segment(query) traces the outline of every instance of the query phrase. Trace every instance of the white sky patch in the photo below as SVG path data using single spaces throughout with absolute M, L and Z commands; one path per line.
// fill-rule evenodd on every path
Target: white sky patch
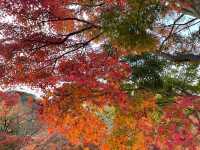
M 106 80 L 102 78 L 98 78 L 97 81 L 101 82 L 99 83 L 107 84 L 107 80 Z
M 97 43 L 93 42 L 91 42 L 91 47 L 96 50 L 98 50 L 102 47 L 101 46 L 104 42 Z
M 182 27 L 178 29 L 178 31 L 181 30 L 179 33 L 181 36 L 185 36 L 186 37 L 191 35 L 191 33 L 197 32 L 199 30 L 200 24 L 200 19 L 196 19 L 196 20 L 186 25 L 182 26 L 180 26 Z M 174 12 L 169 14 L 162 20 L 162 24 L 163 22 L 167 27 L 167 25 L 171 25 L 175 22 L 173 21 L 178 18 L 180 14 L 178 14 Z M 182 24 L 186 23 L 191 20 L 196 18 L 194 17 L 189 15 L 185 15 L 175 24 Z M 184 28 L 184 30 L 182 30 L 180 29 Z
M 89 16 L 85 13 L 87 12 L 83 12 L 83 18 L 86 20 L 90 19 L 89 18 Z
M 13 91 L 13 90 L 17 91 L 24 92 L 34 95 L 36 98 L 37 99 L 41 99 L 44 94 L 40 88 L 34 88 L 29 86 L 23 85 L 14 85 L 16 86 L 3 87 L 5 86 L 0 86 L 0 90 L 3 91 Z
M 79 5 L 73 4 L 69 4 L 71 5 L 67 5 L 66 8 L 69 9 L 73 10 L 77 10 L 81 7 Z
M 16 18 L 14 16 L 10 16 L 4 12 L 0 10 L 0 22 L 2 23 L 15 24 L 15 22 Z

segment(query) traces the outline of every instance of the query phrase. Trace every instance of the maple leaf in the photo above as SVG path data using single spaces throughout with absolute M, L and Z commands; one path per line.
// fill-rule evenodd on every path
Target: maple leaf
M 160 124 L 158 125 L 158 138 L 157 139 L 161 139 L 159 140 L 161 141 L 157 140 L 161 143 L 165 143 L 168 149 L 174 149 L 179 147 L 180 148 L 186 147 L 190 149 L 196 149 L 199 145 L 196 138 L 196 135 L 199 135 L 199 132 L 194 132 L 195 128 L 199 128 L 200 121 L 198 120 L 199 121 L 195 120 L 199 117 L 196 118 L 193 116 L 197 110 L 198 112 L 199 110 L 196 106 L 200 104 L 199 101 L 199 97 L 195 96 L 189 96 L 187 97 L 177 97 L 176 102 L 170 105 L 165 107 L 163 111 L 164 111 L 164 116 L 163 116 Z M 191 116 L 193 121 L 190 120 Z M 159 138 L 159 137 L 163 137 L 161 138 Z

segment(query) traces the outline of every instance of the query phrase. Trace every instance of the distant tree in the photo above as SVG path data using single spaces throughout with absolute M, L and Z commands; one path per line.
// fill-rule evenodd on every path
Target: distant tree
M 19 149 L 25 145 L 30 141 L 32 136 L 34 135 L 40 130 L 41 126 L 38 122 L 36 124 L 36 110 L 32 111 L 31 108 L 30 104 L 29 104 L 32 98 L 31 96 L 30 98 L 25 101 L 22 102 L 21 96 L 25 96 L 25 93 L 15 92 L 17 91 L 12 91 L 10 92 L 1 92 L 0 95 L 0 141 L 1 145 L 0 148 L 3 149 Z

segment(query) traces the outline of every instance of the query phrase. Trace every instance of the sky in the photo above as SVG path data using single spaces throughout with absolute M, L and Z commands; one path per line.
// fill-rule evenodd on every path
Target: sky
M 200 19 L 198 19 L 194 21 L 189 25 L 193 25 L 191 27 L 187 28 L 184 29 L 186 30 L 183 30 L 179 33 L 183 36 L 190 36 L 190 34 L 199 30 L 200 24 Z M 179 14 L 180 15 L 182 14 L 172 13 L 168 15 L 167 15 L 163 21 L 162 22 L 166 25 L 168 25 L 173 24 L 175 19 L 178 18 Z M 183 15 L 185 16 L 176 23 L 179 24 L 183 24 L 193 19 L 195 19 L 195 17 L 187 15 Z

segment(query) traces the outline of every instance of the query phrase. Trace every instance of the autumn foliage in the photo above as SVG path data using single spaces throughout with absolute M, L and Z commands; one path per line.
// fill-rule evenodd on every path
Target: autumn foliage
M 39 100 L 29 99 L 25 110 L 30 109 L 36 111 L 32 116 L 36 116 L 39 123 L 37 127 L 45 130 L 23 135 L 19 129 L 29 114 L 26 112 L 19 117 L 17 112 L 21 110 L 21 95 L 10 92 L 0 92 L 0 148 L 20 148 L 24 145 L 34 148 L 45 147 L 45 140 L 49 141 L 47 137 L 53 135 L 61 135 L 68 145 L 76 145 L 79 149 L 88 150 L 98 149 L 105 150 L 179 150 L 183 149 L 198 150 L 200 143 L 200 98 L 186 89 L 184 94 L 177 90 L 171 98 L 173 87 L 163 87 L 166 91 L 149 90 L 145 84 L 161 75 L 162 65 L 155 64 L 160 59 L 163 52 L 170 51 L 170 46 L 176 50 L 180 44 L 172 44 L 181 41 L 186 41 L 174 30 L 188 23 L 179 24 L 182 14 L 172 25 L 166 25 L 160 22 L 168 12 L 180 13 L 186 8 L 190 9 L 192 5 L 190 0 L 98 0 L 94 1 L 88 0 L 0 0 L 0 83 L 5 87 L 25 85 L 32 88 L 38 88 L 44 93 Z M 138 60 L 127 63 L 124 57 L 143 55 L 147 51 L 153 55 L 159 54 L 155 61 Z M 137 72 L 138 81 L 133 79 L 134 69 L 130 69 L 135 65 L 147 67 L 151 65 L 152 68 L 145 69 L 141 68 Z M 53 143 L 50 148 L 55 150 L 57 145 Z M 145 83 L 140 86 L 132 83 Z M 162 97 L 161 92 L 165 93 L 165 97 Z M 153 85 L 148 87 L 157 87 Z
M 81 144 L 85 144 L 92 143 L 98 145 L 102 143 L 107 131 L 104 123 L 91 112 L 84 108 L 84 104 L 88 104 L 97 105 L 98 107 L 102 107 L 105 105 L 119 105 L 121 109 L 125 111 L 127 109 L 127 99 L 128 95 L 123 91 L 121 90 L 120 81 L 127 78 L 129 74 L 129 68 L 127 64 L 120 62 L 116 57 L 112 57 L 105 53 L 90 53 L 87 55 L 77 56 L 72 59 L 67 60 L 60 63 L 59 70 L 63 76 L 63 81 L 67 82 L 62 85 L 51 93 L 49 95 L 46 99 L 47 99 L 43 105 L 42 114 L 42 118 L 49 126 L 50 131 L 57 129 L 67 137 L 72 143 Z M 69 132 L 72 133 L 65 134 Z
M 21 119 L 25 116 L 24 115 L 20 115 L 20 119 L 16 117 L 19 113 L 20 109 L 19 105 L 20 101 L 20 95 L 17 93 L 12 92 L 8 93 L 4 92 L 0 92 L 0 149 L 6 149 L 21 148 L 22 146 L 27 144 L 31 139 L 31 137 L 27 135 L 16 135 L 17 131 L 18 130 L 20 125 L 22 125 L 21 120 L 25 121 L 25 119 Z
M 199 97 L 178 97 L 174 104 L 165 107 L 163 111 L 164 111 L 164 114 L 159 125 L 157 133 L 159 138 L 157 138 L 158 142 L 162 142 L 164 146 L 160 145 L 163 150 L 164 148 L 171 149 L 176 149 L 180 148 L 197 149 L 199 146 L 199 129 L 200 125 L 199 114 Z

